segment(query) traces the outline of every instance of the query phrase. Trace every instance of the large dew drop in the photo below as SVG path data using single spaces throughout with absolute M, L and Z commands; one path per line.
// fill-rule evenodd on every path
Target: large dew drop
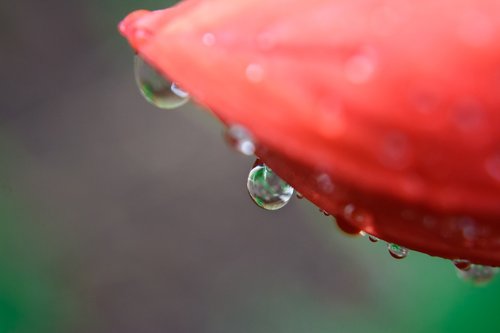
M 248 192 L 255 203 L 259 206 L 267 210 L 276 210 L 281 208 L 289 202 L 294 193 L 294 189 L 284 181 L 269 168 L 264 164 L 257 164 L 257 163 L 250 172 L 248 176 L 247 185 Z
M 183 90 L 177 85 L 162 76 L 139 56 L 135 55 L 134 68 L 135 79 L 141 93 L 147 101 L 161 109 L 172 109 L 180 107 L 189 101 L 189 94 Z

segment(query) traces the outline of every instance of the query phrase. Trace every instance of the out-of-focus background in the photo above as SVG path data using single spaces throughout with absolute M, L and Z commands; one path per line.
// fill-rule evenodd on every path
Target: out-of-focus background
M 244 185 L 252 160 L 228 150 L 221 137 L 218 123 L 192 104 L 174 112 L 161 111 L 146 103 L 137 91 L 132 74 L 132 52 L 115 28 L 120 19 L 136 8 L 157 9 L 169 6 L 169 1 L 95 0 L 81 1 L 45 0 L 0 1 L 0 77 L 0 333 L 119 332 L 219 333 L 428 332 L 500 332 L 499 312 L 500 278 L 481 288 L 459 281 L 450 262 L 416 253 L 401 261 L 391 259 L 382 243 L 371 244 L 367 239 L 346 237 L 307 200 L 294 200 L 279 212 L 267 213 L 251 203 Z

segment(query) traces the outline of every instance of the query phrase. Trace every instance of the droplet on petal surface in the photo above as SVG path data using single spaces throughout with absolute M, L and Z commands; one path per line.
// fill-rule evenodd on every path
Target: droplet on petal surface
M 181 88 L 175 83 L 170 81 L 160 74 L 140 57 L 136 55 L 134 61 L 134 72 L 137 85 L 141 93 L 147 101 L 161 109 L 174 109 L 183 105 L 189 101 L 189 94 Z
M 485 284 L 491 281 L 498 272 L 498 268 L 494 267 L 481 265 L 472 264 L 468 270 L 463 270 L 457 269 L 459 277 L 466 281 L 469 281 L 473 283 L 478 285 Z
M 402 259 L 407 257 L 408 253 L 409 252 L 407 248 L 392 243 L 388 243 L 388 250 L 391 256 L 396 259 Z
M 256 147 L 252 134 L 244 127 L 240 125 L 232 125 L 227 128 L 225 135 L 225 139 L 229 146 L 233 148 L 237 151 L 245 155 L 249 156 L 254 155 Z
M 456 268 L 463 271 L 466 271 L 470 269 L 472 265 L 470 261 L 469 260 L 461 259 L 456 259 L 452 261 L 454 262 L 453 263 Z
M 255 203 L 259 206 L 267 210 L 276 210 L 281 208 L 289 202 L 295 190 L 264 164 L 257 164 L 251 170 L 248 176 L 247 185 L 248 192 Z

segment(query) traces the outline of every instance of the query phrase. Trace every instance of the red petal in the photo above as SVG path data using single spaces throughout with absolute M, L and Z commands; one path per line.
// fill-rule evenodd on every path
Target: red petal
M 496 0 L 388 1 L 366 0 L 190 0 L 164 11 L 132 13 L 121 25 L 121 30 L 136 50 L 153 65 L 191 93 L 198 102 L 212 110 L 225 123 L 238 123 L 248 128 L 260 143 L 259 157 L 300 192 L 324 210 L 344 217 L 356 227 L 385 240 L 428 253 L 449 258 L 465 258 L 477 263 L 500 265 L 500 42 L 500 2 Z

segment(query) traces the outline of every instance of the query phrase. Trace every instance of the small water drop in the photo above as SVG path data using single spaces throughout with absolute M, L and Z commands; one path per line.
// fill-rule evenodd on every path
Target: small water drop
M 296 195 L 297 199 L 303 199 L 304 197 L 301 193 L 297 192 L 296 191 Z
M 330 216 L 330 214 L 325 210 L 320 209 L 320 211 L 323 215 L 328 216 Z
M 321 191 L 325 193 L 331 193 L 334 191 L 335 187 L 330 177 L 327 173 L 321 173 L 316 177 L 316 181 Z
M 388 243 L 387 246 L 388 246 L 388 250 L 391 256 L 396 259 L 402 259 L 407 257 L 408 253 L 409 252 L 407 248 L 403 247 L 393 243 Z
M 348 59 L 344 66 L 344 72 L 347 80 L 354 84 L 359 84 L 364 83 L 370 80 L 375 70 L 375 63 L 371 58 L 366 55 L 362 54 L 358 54 Z
M 464 271 L 466 271 L 470 269 L 472 264 L 471 263 L 469 260 L 461 259 L 454 259 L 453 262 L 454 266 L 458 269 Z
M 460 277 L 464 280 L 469 281 L 473 283 L 478 285 L 485 284 L 491 281 L 494 277 L 498 271 L 498 268 L 494 267 L 481 265 L 471 264 L 469 270 L 463 270 L 457 269 L 459 277 Z
M 215 35 L 212 33 L 206 32 L 202 37 L 202 42 L 204 45 L 209 47 L 215 45 L 216 41 Z
M 372 242 L 374 243 L 379 241 L 379 238 L 376 237 L 372 235 L 368 235 L 368 239 Z
M 256 147 L 252 134 L 244 127 L 240 125 L 232 125 L 227 128 L 225 133 L 225 137 L 227 144 L 237 151 L 245 155 L 250 156 L 254 155 Z
M 253 167 L 248 176 L 247 185 L 248 192 L 255 203 L 259 206 L 267 210 L 276 210 L 281 208 L 289 202 L 293 194 L 294 190 L 291 186 L 284 181 L 269 168 L 264 164 L 258 164 Z
M 173 109 L 181 106 L 189 101 L 189 94 L 177 85 L 162 76 L 139 56 L 135 55 L 134 68 L 136 83 L 139 88 L 141 93 L 147 101 L 156 106 L 163 109 Z
M 246 76 L 249 81 L 253 83 L 258 83 L 262 81 L 264 76 L 264 71 L 261 65 L 253 63 L 248 65 L 245 71 Z

